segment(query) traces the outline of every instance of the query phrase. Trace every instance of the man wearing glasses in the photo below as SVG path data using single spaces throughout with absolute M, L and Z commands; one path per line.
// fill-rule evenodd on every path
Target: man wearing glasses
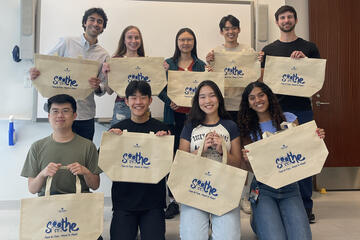
M 96 147 L 93 142 L 74 133 L 72 129 L 73 123 L 77 116 L 76 110 L 76 102 L 74 98 L 65 94 L 60 94 L 49 98 L 47 102 L 49 122 L 54 132 L 49 136 L 39 140 L 33 143 L 29 151 L 20 176 L 28 178 L 28 189 L 33 194 L 37 193 L 39 197 L 45 195 L 45 184 L 47 177 L 51 176 L 53 178 L 50 190 L 50 194 L 63 194 L 76 192 L 75 181 L 75 175 L 78 175 L 81 183 L 81 192 L 90 192 L 89 188 L 96 190 L 100 184 L 100 179 L 99 175 L 101 171 L 98 167 L 98 155 Z M 101 235 L 97 240 L 102 240 Z
M 98 167 L 98 155 L 96 147 L 91 141 L 76 134 L 72 131 L 72 125 L 77 116 L 76 109 L 76 102 L 74 98 L 65 94 L 59 94 L 48 99 L 48 118 L 53 131 L 51 135 L 33 143 L 29 151 L 20 176 L 28 177 L 28 189 L 33 194 L 37 193 L 40 196 L 44 196 L 45 190 L 45 182 L 48 176 L 52 176 L 53 178 L 51 189 L 51 194 L 76 193 L 74 175 L 78 175 L 81 183 L 82 192 L 89 192 L 89 188 L 95 190 L 99 187 L 100 181 L 99 175 L 101 171 Z M 64 165 L 68 170 L 59 169 Z

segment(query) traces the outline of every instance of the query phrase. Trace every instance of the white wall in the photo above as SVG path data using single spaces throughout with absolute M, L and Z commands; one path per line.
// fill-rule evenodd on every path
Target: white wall
M 27 83 L 28 87 L 26 88 L 24 83 L 24 79 L 29 68 L 33 64 L 30 62 L 26 62 L 22 61 L 17 63 L 12 60 L 12 50 L 15 45 L 19 45 L 20 41 L 20 0 L 15 0 L 9 1 L 5 0 L 1 0 L 2 16 L 2 21 L 0 21 L 1 36 L 0 53 L 0 60 L 1 72 L 0 85 L 3 87 L 0 95 L 0 101 L 2 105 L 0 109 L 0 119 L 8 119 L 8 113 L 12 113 L 17 119 L 31 119 L 32 113 L 32 104 L 33 90 L 29 86 L 28 80 Z M 13 108 L 12 103 L 21 101 L 25 104 L 17 104 L 17 108 Z
M 22 62 L 18 63 L 13 62 L 10 54 L 14 45 L 19 43 L 19 35 L 20 29 L 19 25 L 20 13 L 20 0 L 15 0 L 9 1 L 1 0 L 3 12 L 3 21 L 1 21 L 2 43 L 0 46 L 0 62 L 2 73 L 0 80 L 3 90 L 0 96 L 2 104 L 0 111 L 0 118 L 9 118 L 3 114 L 11 111 L 18 118 L 25 118 L 30 119 L 32 115 L 31 103 L 33 100 L 33 92 L 32 88 L 24 88 L 24 76 L 31 64 Z M 32 195 L 28 193 L 26 179 L 19 176 L 28 150 L 31 144 L 36 140 L 48 135 L 52 131 L 47 123 L 34 123 L 30 121 L 16 122 L 16 130 L 19 138 L 17 143 L 14 148 L 7 146 L 7 121 L 0 121 L 0 133 L 1 131 L 0 145 L 2 173 L 0 176 L 0 180 L 2 188 L 0 192 L 0 201 L 7 200 L 16 200 Z M 279 36 L 279 31 L 277 27 L 274 23 L 274 12 L 286 2 L 282 0 L 258 0 L 255 2 L 269 4 L 269 42 L 276 40 Z M 308 31 L 307 22 L 307 0 L 292 0 L 297 3 L 294 5 L 298 12 L 299 23 L 296 29 L 298 35 L 306 38 L 305 33 L 301 33 Z M 100 191 L 104 191 L 106 196 L 110 195 L 110 181 L 103 175 Z M 13 109 L 11 103 L 14 102 L 24 101 L 26 107 Z M 99 135 L 105 129 L 97 124 L 95 142 L 99 142 Z M 217 35 L 218 31 L 213 34 Z M 290 5 L 289 1 L 285 1 Z
M 254 0 L 256 6 L 259 4 L 268 4 L 268 41 L 263 43 L 256 41 L 256 50 L 260 51 L 263 47 L 272 42 L 278 39 L 280 34 L 280 31 L 278 27 L 275 23 L 275 17 L 274 15 L 278 8 L 284 5 L 289 5 L 294 7 L 297 13 L 298 17 L 298 23 L 295 30 L 296 34 L 303 39 L 308 40 L 309 38 L 309 23 L 308 4 L 308 0 Z

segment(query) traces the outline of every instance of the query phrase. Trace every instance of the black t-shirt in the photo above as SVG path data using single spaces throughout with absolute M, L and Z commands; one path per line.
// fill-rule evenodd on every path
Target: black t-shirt
M 320 54 L 315 44 L 311 42 L 305 40 L 301 38 L 297 38 L 295 41 L 289 42 L 281 42 L 279 39 L 270 44 L 264 47 L 263 50 L 265 54 L 263 62 L 261 64 L 262 69 L 265 67 L 266 55 L 275 56 L 289 57 L 293 51 L 302 51 L 307 57 L 312 58 L 320 58 Z M 293 110 L 300 111 L 304 111 L 311 110 L 311 103 L 309 98 L 305 97 L 301 97 L 286 95 L 276 94 L 283 111 L 291 112 Z
M 165 179 L 163 179 L 157 184 L 145 184 L 141 183 L 121 182 L 113 182 L 112 187 L 112 196 L 113 210 L 143 210 L 161 208 L 165 208 L 166 206 L 165 197 L 166 199 L 166 188 Z M 130 119 L 126 119 L 112 126 L 111 128 L 118 128 L 122 130 L 126 129 L 129 132 L 149 133 L 151 131 L 155 133 L 162 130 L 168 131 L 168 127 L 167 125 L 155 119 L 151 118 L 147 122 L 143 123 L 135 123 Z

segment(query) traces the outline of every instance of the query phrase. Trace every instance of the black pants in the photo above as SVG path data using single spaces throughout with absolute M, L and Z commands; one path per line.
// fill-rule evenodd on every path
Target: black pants
M 93 140 L 94 132 L 95 132 L 95 128 L 94 123 L 95 125 L 95 121 L 94 119 L 91 119 L 87 120 L 75 120 L 73 123 L 72 128 L 73 132 L 81 136 L 90 140 L 91 141 Z
M 163 209 L 149 209 L 151 210 L 135 211 L 131 211 L 121 210 L 113 211 L 113 217 L 111 222 L 110 231 L 110 240 L 133 240 L 137 237 L 138 227 L 140 230 L 141 240 L 165 240 L 165 217 Z

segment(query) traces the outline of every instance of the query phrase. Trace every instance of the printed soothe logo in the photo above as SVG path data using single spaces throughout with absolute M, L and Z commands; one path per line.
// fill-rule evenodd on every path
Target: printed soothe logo
M 217 190 L 216 188 L 211 185 L 211 181 L 209 180 L 203 180 L 195 178 L 191 181 L 189 192 L 193 193 L 194 194 L 200 195 L 203 197 L 209 198 L 215 200 L 218 195 Z M 205 174 L 206 176 L 210 176 L 213 175 L 209 172 L 206 172 Z
M 140 151 L 139 151 L 135 153 L 125 153 L 124 152 L 121 166 L 123 167 L 134 168 L 149 168 L 151 165 L 151 163 L 148 157 L 142 155 L 144 154 Z M 134 147 L 139 149 L 142 147 L 138 144 L 135 144 Z
M 53 81 L 53 88 L 60 88 L 71 89 L 75 89 L 79 86 L 78 85 L 77 81 L 71 78 L 70 74 L 71 70 L 70 71 L 67 67 L 64 71 L 65 72 L 65 76 L 57 76 L 59 75 L 54 76 Z
M 285 155 L 287 156 L 283 156 L 276 158 L 275 163 L 278 169 L 279 169 L 279 173 L 281 173 L 290 170 L 299 166 L 307 164 L 306 163 L 306 157 L 301 154 L 294 154 L 291 152 L 289 152 Z M 286 149 L 287 147 L 286 145 L 282 145 L 281 148 L 282 149 Z
M 296 73 L 284 74 L 282 75 L 281 84 L 284 85 L 297 86 L 301 87 L 305 85 L 305 81 L 304 81 L 303 77 L 301 77 Z M 290 68 L 292 71 L 296 71 L 298 69 L 294 66 Z
M 244 73 L 242 69 L 239 69 L 235 66 L 231 67 L 228 67 L 224 68 L 225 78 L 242 78 L 244 77 Z M 234 63 L 236 62 L 232 61 L 233 64 L 236 64 Z
M 193 97 L 197 89 L 197 87 L 199 82 L 196 80 L 195 80 L 191 83 L 196 85 L 194 86 L 186 86 L 184 90 L 185 97 Z
M 145 75 L 140 71 L 141 69 L 142 68 L 138 66 L 134 69 L 138 71 L 138 73 L 133 74 L 129 74 L 128 77 L 128 82 L 130 83 L 132 81 L 144 81 L 148 83 L 152 82 L 151 81 L 149 77 Z
M 67 217 L 64 217 L 60 220 L 52 220 L 47 223 L 45 230 L 46 236 L 45 234 L 45 239 L 52 239 L 62 237 L 72 237 L 77 236 L 80 229 L 78 226 L 76 222 L 70 222 Z M 62 208 L 57 212 L 63 213 L 67 211 L 66 210 Z

